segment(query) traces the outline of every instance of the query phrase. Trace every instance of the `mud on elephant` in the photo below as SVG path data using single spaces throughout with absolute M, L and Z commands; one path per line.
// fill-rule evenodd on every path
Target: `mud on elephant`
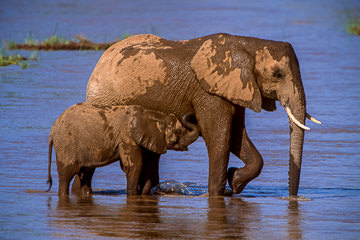
M 52 185 L 51 166 L 52 145 L 54 145 L 59 181 L 59 188 L 58 192 L 60 196 L 69 194 L 69 183 L 76 174 L 79 180 L 79 190 L 83 195 L 92 193 L 91 181 L 96 167 L 100 167 L 120 160 L 121 169 L 127 174 L 127 195 L 148 194 L 151 188 L 159 184 L 158 161 L 160 155 L 166 153 L 168 149 L 186 151 L 188 146 L 198 138 L 199 132 L 195 124 L 191 122 L 189 114 L 184 114 L 181 118 L 181 122 L 172 114 L 166 114 L 156 111 L 145 109 L 139 106 L 116 106 L 100 107 L 85 103 L 70 106 L 55 122 L 50 132 L 49 141 L 49 164 L 48 173 L 49 191 Z
M 259 175 L 263 166 L 263 159 L 247 135 L 245 124 L 245 107 L 259 113 L 263 109 L 270 111 L 276 110 L 275 101 L 279 101 L 282 106 L 286 108 L 290 119 L 289 124 L 290 130 L 289 195 L 297 196 L 299 185 L 303 146 L 306 112 L 306 100 L 297 57 L 290 43 L 224 34 L 215 34 L 190 40 L 180 41 L 171 41 L 152 35 L 139 35 L 130 37 L 109 47 L 100 58 L 88 82 L 87 89 L 87 102 L 104 106 L 114 104 L 136 104 L 151 109 L 174 114 L 179 117 L 188 112 L 195 114 L 201 133 L 207 147 L 209 159 L 209 171 L 208 186 L 210 195 L 223 195 L 227 179 L 234 193 L 240 193 L 247 183 Z M 230 151 L 245 163 L 244 168 L 231 168 L 227 171 Z

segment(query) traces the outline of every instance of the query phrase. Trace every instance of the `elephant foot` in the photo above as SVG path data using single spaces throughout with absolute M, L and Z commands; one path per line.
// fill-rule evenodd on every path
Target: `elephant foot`
M 238 168 L 232 167 L 228 169 L 228 181 L 231 188 L 234 194 L 238 194 L 241 193 L 249 181 L 247 180 L 246 179 L 245 169 L 241 168 Z

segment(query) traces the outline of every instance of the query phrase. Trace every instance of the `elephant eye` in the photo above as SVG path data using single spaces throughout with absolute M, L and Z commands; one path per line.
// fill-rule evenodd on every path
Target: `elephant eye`
M 279 78 L 283 78 L 283 76 L 280 70 L 275 70 L 272 75 L 273 77 L 281 79 Z

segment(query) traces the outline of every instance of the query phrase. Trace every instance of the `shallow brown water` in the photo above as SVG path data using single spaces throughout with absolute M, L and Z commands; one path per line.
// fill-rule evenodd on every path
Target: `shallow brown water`
M 71 38 L 80 32 L 95 42 L 110 41 L 124 34 L 152 33 L 170 39 L 187 39 L 217 32 L 223 32 L 279 40 L 290 41 L 296 50 L 301 66 L 309 113 L 323 121 L 323 125 L 308 124 L 312 129 L 305 137 L 302 177 L 299 194 L 312 201 L 289 202 L 281 198 L 287 196 L 288 146 L 288 122 L 285 111 L 279 106 L 275 113 L 262 112 L 258 114 L 247 110 L 247 127 L 250 137 L 264 157 L 265 164 L 262 174 L 247 186 L 241 195 L 212 199 L 205 196 L 170 195 L 127 198 L 125 194 L 125 176 L 117 163 L 96 170 L 93 182 L 95 195 L 88 198 L 71 197 L 68 201 L 57 197 L 57 177 L 55 161 L 52 166 L 54 185 L 50 193 L 40 192 L 47 189 L 47 140 L 49 131 L 56 118 L 69 106 L 85 100 L 86 83 L 96 63 L 102 52 L 76 51 L 39 52 L 39 62 L 30 62 L 30 69 L 23 70 L 16 65 L 0 69 L 0 239 L 104 239 L 114 237 L 125 239 L 225 239 L 360 239 L 360 125 L 358 119 L 360 115 L 360 37 L 349 35 L 345 30 L 347 17 L 359 13 L 360 4 L 355 1 L 334 2 L 318 1 L 310 3 L 274 1 L 267 5 L 267 1 L 246 2 L 230 1 L 219 3 L 204 1 L 106 1 L 101 4 L 96 1 L 83 1 L 69 2 L 56 0 L 45 3 L 41 1 L 10 1 L 0 7 L 0 38 L 22 42 L 26 36 L 43 39 L 54 34 Z M 190 147 L 188 152 L 169 152 L 161 158 L 160 173 L 162 181 L 172 180 L 194 183 L 196 190 L 206 191 L 208 170 L 207 155 L 204 140 L 200 139 Z M 241 161 L 231 156 L 230 166 L 241 166 Z M 18 51 L 27 57 L 32 52 Z

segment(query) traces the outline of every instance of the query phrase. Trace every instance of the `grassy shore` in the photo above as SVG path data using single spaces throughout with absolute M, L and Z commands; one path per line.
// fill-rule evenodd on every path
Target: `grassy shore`
M 360 19 L 353 19 L 355 20 L 350 20 L 346 27 L 346 29 L 350 34 L 360 36 Z
M 28 39 L 27 38 L 23 44 L 10 41 L 7 44 L 9 49 L 13 50 L 17 49 L 32 50 L 104 50 L 108 48 L 108 47 L 121 39 L 117 39 L 117 40 L 113 42 L 99 43 L 95 43 L 89 40 L 81 35 L 76 35 L 74 40 L 67 40 L 62 37 L 59 37 L 55 35 L 48 38 L 41 42 L 38 40 Z M 124 39 L 130 35 L 125 34 L 122 39 Z
M 37 54 L 33 54 L 31 57 L 27 58 L 19 54 L 7 55 L 3 55 L 2 49 L 0 49 L 0 67 L 5 66 L 14 65 L 18 65 L 20 66 L 24 69 L 29 67 L 29 63 L 25 62 L 28 60 L 32 60 L 36 61 L 37 59 Z

